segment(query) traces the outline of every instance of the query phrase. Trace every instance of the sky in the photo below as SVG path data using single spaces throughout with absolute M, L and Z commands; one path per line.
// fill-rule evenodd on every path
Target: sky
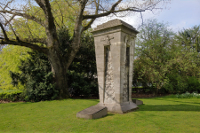
M 168 23 L 170 28 L 175 32 L 179 31 L 184 29 L 191 28 L 196 25 L 200 25 L 200 0 L 171 0 L 170 4 L 166 5 L 166 9 L 160 10 L 158 10 L 154 12 L 150 12 L 150 11 L 143 13 L 143 19 L 144 21 L 148 19 L 157 19 L 158 21 L 159 22 Z M 142 24 L 142 20 L 140 16 L 140 14 L 135 14 L 137 15 L 128 16 L 124 18 L 119 18 L 133 26 L 133 27 L 138 28 L 138 26 Z M 96 26 L 116 17 L 108 18 L 109 17 L 105 17 L 97 20 L 92 26 L 92 28 L 95 28 Z
M 169 27 L 174 31 L 176 32 L 184 29 L 191 28 L 196 25 L 200 25 L 200 0 L 171 0 L 170 4 L 166 5 L 166 9 L 160 10 L 154 10 L 154 12 L 148 11 L 147 11 L 141 14 L 143 14 L 143 19 L 144 21 L 148 19 L 157 19 L 158 21 L 159 22 L 168 23 Z M 119 18 L 128 23 L 134 27 L 137 28 L 142 24 L 142 20 L 139 13 L 137 14 L 128 16 L 123 18 Z M 114 19 L 117 17 L 102 17 L 104 18 L 97 19 L 92 26 L 92 28 L 95 28 L 96 26 L 106 22 L 112 19 Z M 15 0 L 20 3 L 27 0 Z

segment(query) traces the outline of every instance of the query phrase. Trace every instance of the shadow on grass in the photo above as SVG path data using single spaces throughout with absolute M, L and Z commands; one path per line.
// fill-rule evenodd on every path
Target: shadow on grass
M 82 98 L 78 99 L 70 98 L 70 100 L 81 100 L 90 101 L 94 101 L 99 102 L 99 99 L 80 99 Z M 65 99 L 63 100 L 67 100 L 69 99 Z
M 177 105 L 142 105 L 138 107 L 140 108 L 136 111 L 195 111 L 200 112 L 200 106 L 191 105 L 185 104 L 181 104 Z
M 75 99 L 69 98 L 69 99 L 55 100 L 48 100 L 44 101 L 32 102 L 20 102 L 23 104 L 31 104 L 43 102 L 53 102 L 58 101 L 59 102 L 66 101 L 67 103 L 68 100 L 79 101 L 93 101 L 98 103 L 99 101 L 99 99 Z M 16 103 L 17 103 L 17 102 L 16 101 Z
M 107 114 L 107 115 L 100 118 L 97 119 L 99 119 L 103 118 L 110 117 L 114 116 L 114 114 Z
M 200 103 L 198 102 L 184 102 L 172 100 L 166 100 L 165 98 L 165 101 L 171 101 L 180 103 L 184 103 L 195 104 L 199 104 L 200 106 Z M 199 100 L 200 100 L 200 99 L 199 98 Z

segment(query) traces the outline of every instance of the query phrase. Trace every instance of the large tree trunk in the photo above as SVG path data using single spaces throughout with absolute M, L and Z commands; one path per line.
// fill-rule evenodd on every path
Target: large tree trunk
M 59 90 L 59 99 L 68 98 L 69 96 L 67 75 L 66 62 L 64 58 L 60 56 L 59 51 L 60 50 L 50 49 L 48 55 L 48 57 L 51 63 L 51 65 L 53 68 L 53 72 L 56 84 L 56 88 L 60 89 Z

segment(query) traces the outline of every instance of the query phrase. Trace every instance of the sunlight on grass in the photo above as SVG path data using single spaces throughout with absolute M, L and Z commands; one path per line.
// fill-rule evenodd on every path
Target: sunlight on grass
M 90 106 L 97 104 L 98 100 L 73 99 L 48 101 L 35 103 L 14 103 L 0 104 L 0 132 L 127 132 L 139 132 L 137 133 L 146 132 L 154 133 L 157 132 L 167 132 L 165 133 L 174 132 L 200 132 L 200 120 L 199 122 L 200 114 L 200 99 L 195 98 L 185 99 L 172 98 L 168 97 L 161 98 L 139 99 L 144 102 L 144 105 L 140 105 L 138 110 L 129 113 L 123 114 L 113 114 L 109 113 L 106 117 L 98 119 L 92 120 L 88 120 L 76 118 L 76 113 Z

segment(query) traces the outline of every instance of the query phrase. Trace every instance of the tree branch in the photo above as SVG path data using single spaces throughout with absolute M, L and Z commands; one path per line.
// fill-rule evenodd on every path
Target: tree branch
M 1 13 L 5 13 L 12 14 L 16 16 L 20 16 L 30 20 L 32 20 L 36 22 L 44 27 L 45 26 L 43 22 L 42 23 L 41 19 L 36 18 L 35 16 L 29 15 L 25 13 L 14 12 L 6 10 L 0 10 Z
M 8 40 L 8 37 L 4 28 L 1 22 L 0 21 L 0 26 L 2 30 L 3 34 L 5 38 L 5 40 Z
M 51 6 L 49 2 L 49 0 L 35 0 L 38 4 L 43 10 L 43 11 L 45 14 L 46 22 L 48 25 L 47 24 L 48 30 L 53 29 L 55 28 L 54 19 L 53 15 L 51 11 Z
M 22 46 L 30 48 L 34 50 L 36 50 L 45 54 L 49 53 L 48 52 L 48 49 L 44 47 L 40 46 L 39 46 L 35 44 L 30 43 L 19 40 L 7 40 L 4 38 L 0 37 L 1 41 L 0 39 L 0 44 L 8 44 L 13 45 Z
M 116 8 L 118 4 L 119 6 L 119 2 L 120 4 L 122 0 L 118 0 L 115 4 L 114 3 L 110 10 L 104 13 L 92 15 L 85 15 L 84 14 L 83 19 L 94 19 L 100 17 L 106 16 L 110 14 L 115 12 L 115 8 Z
M 10 2 L 9 0 L 3 9 L 4 11 L 8 6 L 8 5 L 14 1 L 15 0 L 10 0 Z
M 44 3 L 43 4 L 41 0 L 35 0 L 36 2 L 43 10 L 44 12 L 45 8 Z
M 83 27 L 83 31 L 84 31 L 91 27 L 91 26 L 95 19 L 94 18 L 90 20 L 87 25 Z
M 87 25 L 83 27 L 83 31 L 84 31 L 91 27 L 92 23 L 94 22 L 95 18 L 94 18 L 90 20 Z M 100 0 L 98 0 L 98 2 L 96 2 L 96 0 L 95 1 L 95 3 L 96 9 L 95 14 L 98 14 L 99 8 L 99 7 L 100 3 L 99 5 Z
M 142 10 L 144 9 L 139 9 L 135 7 L 133 7 L 131 8 L 124 9 L 113 11 L 115 10 L 110 10 L 104 13 L 97 14 L 93 15 L 85 15 L 84 14 L 83 19 L 95 19 L 101 17 L 107 16 L 111 14 L 112 13 L 117 13 L 126 11 L 141 12 L 146 12 L 144 11 L 149 10 L 151 9 Z
M 25 39 L 20 39 L 20 41 L 31 43 L 39 43 L 47 45 L 46 39 L 44 38 L 31 38 L 33 39 L 27 38 L 23 38 Z
M 48 48 L 49 47 L 55 46 L 54 44 L 59 42 L 58 39 L 56 29 L 54 18 L 51 10 L 51 6 L 49 0 L 35 0 L 42 9 L 45 15 L 45 20 L 46 18 L 45 23 L 46 25 L 45 26 L 47 37 Z
M 7 21 L 5 24 L 5 26 L 13 20 L 16 15 L 15 14 L 8 20 Z

